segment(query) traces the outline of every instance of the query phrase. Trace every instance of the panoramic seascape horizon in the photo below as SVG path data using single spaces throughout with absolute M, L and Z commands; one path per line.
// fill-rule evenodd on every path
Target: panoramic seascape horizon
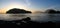
M 42 22 L 48 22 L 49 21 L 56 22 L 60 21 L 59 17 L 60 19 L 60 14 L 53 14 L 41 13 L 37 13 L 35 14 L 0 14 L 0 20 L 10 21 L 15 20 L 20 20 L 24 18 L 29 17 L 31 18 L 31 21 Z
M 60 0 L 0 0 L 0 28 L 59 28 L 60 26 Z

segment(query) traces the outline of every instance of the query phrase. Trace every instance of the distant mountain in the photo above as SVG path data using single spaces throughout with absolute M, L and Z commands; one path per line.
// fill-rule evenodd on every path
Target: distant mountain
M 14 9 L 11 9 L 5 13 L 14 14 L 25 13 L 33 13 L 31 11 L 27 11 L 23 9 L 16 8 L 12 8 Z

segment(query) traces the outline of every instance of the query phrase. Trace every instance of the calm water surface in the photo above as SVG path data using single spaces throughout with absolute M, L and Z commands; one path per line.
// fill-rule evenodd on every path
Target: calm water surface
M 43 22 L 54 21 L 52 22 L 60 21 L 60 14 L 49 14 L 43 13 L 39 13 L 37 14 L 0 14 L 0 20 L 4 20 L 8 21 L 15 20 L 21 20 L 23 18 L 30 17 L 32 21 Z

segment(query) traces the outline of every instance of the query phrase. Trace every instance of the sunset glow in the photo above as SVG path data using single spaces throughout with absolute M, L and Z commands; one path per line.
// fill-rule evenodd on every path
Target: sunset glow
M 1 9 L 0 12 L 1 13 L 7 13 L 5 12 L 11 9 L 14 8 L 24 9 L 26 10 L 28 9 L 24 6 L 16 4 L 10 4 L 10 5 L 6 7 Z
M 9 10 L 13 8 L 18 8 L 28 10 L 33 12 L 38 11 L 44 11 L 48 9 L 53 9 L 60 10 L 60 0 L 0 0 L 0 13 L 4 13 Z M 2 9 L 2 10 L 1 11 L 1 9 Z

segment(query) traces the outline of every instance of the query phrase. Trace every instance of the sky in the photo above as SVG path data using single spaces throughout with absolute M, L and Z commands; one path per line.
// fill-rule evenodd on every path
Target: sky
M 31 10 L 32 12 L 32 10 L 43 11 L 49 9 L 51 9 L 60 10 L 60 0 L 0 0 L 0 11 L 1 11 L 5 10 L 4 11 L 8 10 L 12 8 L 19 8 L 27 10 Z

